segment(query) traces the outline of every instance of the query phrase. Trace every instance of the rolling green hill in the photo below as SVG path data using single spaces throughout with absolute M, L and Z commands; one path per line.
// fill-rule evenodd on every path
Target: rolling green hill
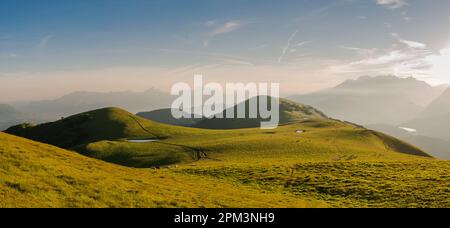
M 4 132 L 11 134 L 50 144 L 65 148 L 69 148 L 83 144 L 104 140 L 112 140 L 136 138 L 150 138 L 159 139 L 171 137 L 178 135 L 191 134 L 199 131 L 194 129 L 182 128 L 161 124 L 141 118 L 126 111 L 118 108 L 106 108 L 78 114 L 58 121 L 37 125 L 24 124 L 15 126 L 8 129 Z
M 316 118 L 304 118 L 294 123 L 284 125 L 274 130 L 263 130 L 258 128 L 230 130 L 210 130 L 173 126 L 161 124 L 141 118 L 118 108 L 106 108 L 76 115 L 56 122 L 33 126 L 22 125 L 7 129 L 8 133 L 76 151 L 87 156 L 122 165 L 133 167 L 149 167 L 191 163 L 197 161 L 220 161 L 273 163 L 277 161 L 281 162 L 304 161 L 308 160 L 319 161 L 344 160 L 405 160 L 418 159 L 416 155 L 428 157 L 423 151 L 394 138 L 350 124 L 326 118 L 321 114 Z M 155 141 L 130 141 L 130 139 L 155 139 Z
M 111 164 L 84 156 L 52 146 L 1 133 L 0 134 L 0 208 L 11 207 L 324 207 L 328 205 L 318 200 L 305 200 L 300 197 L 248 187 L 205 176 L 201 177 L 175 172 L 169 169 L 163 170 L 134 169 Z
M 24 124 L 12 127 L 4 131 L 7 133 L 46 143 L 67 149 L 75 150 L 85 155 L 124 165 L 136 167 L 147 167 L 177 163 L 185 161 L 188 162 L 197 159 L 200 153 L 197 149 L 182 145 L 159 143 L 155 143 L 150 146 L 145 146 L 141 143 L 133 143 L 126 141 L 133 139 L 153 139 L 158 140 L 187 135 L 192 136 L 206 134 L 206 132 L 197 129 L 180 127 L 161 124 L 139 117 L 119 108 L 105 108 L 84 113 L 79 114 L 54 122 L 37 125 Z
M 80 141 L 68 140 L 71 149 L 89 157 L 52 146 L 6 134 L 0 132 L 0 207 L 446 207 L 450 206 L 449 175 L 450 163 L 435 160 L 422 151 L 395 138 L 351 124 L 323 117 L 306 119 L 281 126 L 273 130 L 264 130 L 260 128 L 228 130 L 206 130 L 165 125 L 142 119 L 118 108 L 107 108 L 77 115 L 52 123 L 34 126 L 12 128 L 16 133 L 43 140 L 64 140 L 68 135 Z M 156 138 L 160 141 L 128 141 L 134 139 Z M 43 138 L 42 133 L 54 135 Z M 129 167 L 119 166 L 111 163 L 121 164 Z
M 195 117 L 190 118 L 186 118 L 176 119 L 172 116 L 172 109 L 168 108 L 169 109 L 162 109 L 146 112 L 140 112 L 136 114 L 136 115 L 149 120 L 155 121 L 161 123 L 173 125 L 178 126 L 192 126 L 199 122 L 204 117 L 197 115 Z
M 285 99 L 281 98 L 279 102 L 279 110 L 280 115 L 279 124 L 285 124 L 292 123 L 302 121 L 306 119 L 327 119 L 326 115 L 310 106 L 305 105 L 301 104 Z M 267 119 L 263 119 L 259 115 L 258 118 L 218 118 L 205 119 L 192 126 L 194 127 L 208 129 L 232 129 L 253 128 L 260 127 L 261 121 L 267 121 Z M 237 111 L 241 106 L 245 106 L 246 113 L 246 117 L 250 116 L 249 115 L 249 105 L 252 99 L 259 101 L 259 99 L 267 99 L 267 97 L 256 97 L 241 103 L 229 109 L 234 109 L 235 117 L 237 117 Z M 229 110 L 228 109 L 222 112 L 224 117 Z M 270 108 L 270 101 L 269 106 Z
M 372 157 L 368 160 L 357 158 L 348 154 L 324 162 L 317 154 L 309 160 L 300 158 L 283 159 L 283 154 L 266 155 L 263 159 L 253 159 L 245 154 L 236 151 L 228 156 L 223 155 L 220 159 L 210 159 L 163 169 L 138 169 L 124 167 L 85 157 L 66 150 L 2 133 L 0 133 L 0 207 L 381 207 L 450 207 L 449 175 L 450 163 L 413 156 L 389 156 L 388 161 L 380 157 Z M 249 151 L 249 155 L 255 152 Z

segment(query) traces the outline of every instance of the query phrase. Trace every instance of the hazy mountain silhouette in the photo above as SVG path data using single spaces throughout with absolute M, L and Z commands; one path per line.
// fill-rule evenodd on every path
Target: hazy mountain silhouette
M 447 89 L 437 98 L 429 105 L 426 108 L 420 115 L 419 117 L 421 118 L 440 117 L 438 116 L 446 115 L 450 114 L 450 88 L 448 89 Z
M 450 87 L 440 96 L 434 101 L 415 119 L 404 124 L 406 126 L 416 129 L 420 134 L 441 139 L 450 140 Z
M 204 118 L 200 115 L 196 115 L 191 118 L 187 118 L 175 119 L 172 115 L 172 111 L 172 108 L 162 109 L 146 112 L 141 112 L 137 113 L 137 115 L 146 119 L 151 120 L 162 123 L 167 124 L 179 126 L 191 126 L 197 123 L 203 119 Z
M 26 117 L 11 106 L 6 104 L 0 104 L 0 130 L 4 130 L 9 127 L 26 121 Z
M 54 100 L 48 100 L 29 102 L 24 102 L 13 104 L 18 111 L 31 115 L 36 119 L 43 120 L 40 122 L 54 120 L 87 111 L 106 107 L 117 106 L 122 107 L 135 113 L 144 110 L 152 110 L 170 106 L 172 99 L 170 94 L 154 89 L 150 89 L 143 92 L 129 92 L 131 91 L 102 93 L 96 92 L 75 92 L 64 96 Z
M 303 95 L 298 95 L 291 97 L 292 100 L 314 106 L 323 111 L 332 117 L 362 124 L 383 124 L 396 125 L 412 119 L 422 112 L 423 108 L 436 98 L 442 90 L 441 88 L 435 88 L 422 81 L 417 80 L 413 78 L 400 78 L 393 76 L 379 76 L 377 77 L 361 77 L 355 80 L 348 80 L 335 87 L 317 92 Z
M 427 136 L 421 134 L 420 132 L 414 133 L 409 132 L 398 127 L 387 125 L 369 125 L 368 128 L 388 134 L 402 140 L 415 146 L 427 152 L 437 158 L 450 160 L 450 141 L 444 139 Z

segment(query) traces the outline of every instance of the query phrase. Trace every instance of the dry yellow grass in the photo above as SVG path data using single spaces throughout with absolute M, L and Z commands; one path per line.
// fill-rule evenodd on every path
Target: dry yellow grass
M 325 207 L 327 204 L 314 200 L 305 200 L 290 194 L 277 193 L 212 178 L 178 173 L 167 169 L 162 170 L 138 169 L 124 167 L 85 157 L 70 151 L 9 135 L 0 132 L 0 207 Z

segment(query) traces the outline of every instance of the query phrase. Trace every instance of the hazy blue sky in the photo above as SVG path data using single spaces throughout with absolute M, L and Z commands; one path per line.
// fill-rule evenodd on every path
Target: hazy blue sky
M 0 0 L 0 102 L 29 99 L 50 98 L 78 90 L 142 90 L 152 87 L 167 89 L 175 82 L 191 80 L 194 73 L 202 73 L 209 81 L 281 81 L 283 94 L 302 93 L 333 85 L 345 79 L 365 75 L 395 74 L 401 76 L 413 76 L 436 84 L 450 82 L 449 56 L 450 38 L 450 1 L 444 0 L 276 0 L 270 1 L 248 0 L 34 0 Z

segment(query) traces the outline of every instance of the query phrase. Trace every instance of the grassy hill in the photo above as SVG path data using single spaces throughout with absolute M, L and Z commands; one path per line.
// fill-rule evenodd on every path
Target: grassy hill
M 190 175 L 170 170 L 156 170 L 128 168 L 85 157 L 56 147 L 1 133 L 0 134 L 0 207 L 143 207 L 323 207 L 328 205 L 319 200 L 305 200 L 301 197 L 263 190 L 235 184 L 226 181 L 205 176 Z
M 281 124 L 285 124 L 297 122 L 302 121 L 306 119 L 327 119 L 326 115 L 310 106 L 305 105 L 301 104 L 285 99 L 281 98 L 279 104 L 280 117 L 279 122 Z M 267 119 L 263 119 L 259 115 L 258 118 L 234 118 L 233 119 L 227 118 L 217 118 L 205 119 L 192 126 L 199 128 L 210 129 L 232 129 L 253 128 L 260 127 L 261 121 L 267 121 Z M 259 96 L 261 97 L 256 97 L 241 103 L 231 108 L 230 109 L 234 109 L 235 117 L 237 117 L 237 111 L 241 106 L 245 106 L 246 113 L 246 117 L 250 116 L 249 115 L 249 105 L 252 99 L 259 101 L 259 99 L 267 99 L 267 97 Z M 229 109 L 227 110 L 223 111 L 223 116 L 225 116 Z M 270 107 L 270 101 L 269 103 L 269 109 Z
M 181 136 L 169 138 L 161 141 L 144 143 L 135 143 L 123 141 L 115 141 L 107 140 L 86 144 L 74 149 L 85 155 L 120 164 L 135 167 L 147 167 L 189 163 L 197 161 L 217 163 L 225 161 L 235 163 L 264 163 L 304 161 L 324 161 L 343 160 L 347 161 L 370 160 L 416 160 L 418 155 L 422 157 L 429 157 L 423 151 L 401 141 L 380 133 L 332 121 L 312 121 L 283 126 L 273 131 L 266 131 L 258 129 L 215 131 L 203 135 Z M 300 134 L 295 132 L 300 129 L 305 132 Z
M 18 126 L 8 129 L 8 133 L 76 151 L 87 156 L 122 165 L 133 167 L 149 167 L 191 163 L 197 161 L 230 161 L 238 163 L 247 162 L 259 162 L 263 163 L 303 161 L 309 160 L 316 161 L 349 160 L 406 160 L 417 159 L 416 155 L 428 157 L 423 151 L 394 138 L 350 124 L 326 118 L 321 115 L 315 119 L 306 119 L 293 123 L 284 125 L 274 130 L 263 130 L 258 128 L 230 130 L 207 130 L 166 125 L 143 119 L 123 110 L 116 108 L 106 108 L 76 115 L 56 122 L 33 126 Z M 129 139 L 157 139 L 157 141 L 141 142 L 129 141 Z
M 188 128 L 166 125 L 143 119 L 118 108 L 107 108 L 77 115 L 52 123 L 35 126 L 12 128 L 16 133 L 43 140 L 63 140 L 71 149 L 87 156 L 52 146 L 6 134 L 0 132 L 0 207 L 446 207 L 450 206 L 449 175 L 450 163 L 436 160 L 417 148 L 387 135 L 348 123 L 323 117 L 303 119 L 269 131 L 257 128 L 229 130 L 212 130 Z M 142 142 L 127 141 L 131 138 L 138 139 L 156 138 L 160 141 Z M 53 134 L 44 137 L 40 134 Z M 64 141 L 67 136 L 72 139 Z
M 450 163 L 412 156 L 391 158 L 393 160 L 366 160 L 359 158 L 352 160 L 352 156 L 340 156 L 328 161 L 295 159 L 283 160 L 279 153 L 269 159 L 269 154 L 262 160 L 250 158 L 244 154 L 233 158 L 200 161 L 166 169 L 140 169 L 124 167 L 85 157 L 73 152 L 6 134 L 0 132 L 0 207 L 450 207 L 449 175 Z M 235 162 L 244 158 L 248 162 Z
M 192 126 L 199 122 L 203 117 L 196 114 L 196 118 L 187 118 L 175 119 L 172 115 L 172 109 L 168 108 L 169 109 L 162 109 L 146 112 L 140 112 L 136 114 L 136 115 L 149 120 L 155 121 L 161 123 L 179 126 Z
M 83 144 L 104 140 L 112 140 L 136 138 L 150 138 L 159 139 L 171 137 L 182 134 L 191 134 L 199 131 L 187 128 L 179 128 L 161 124 L 141 118 L 126 111 L 118 108 L 105 108 L 75 115 L 58 121 L 37 125 L 24 124 L 12 127 L 4 132 L 65 148 L 71 148 Z
M 429 160 L 411 161 L 345 161 L 323 162 L 298 162 L 289 164 L 229 164 L 214 166 L 186 168 L 178 171 L 203 177 L 207 176 L 273 192 L 283 192 L 287 194 L 294 194 L 299 197 L 305 197 L 324 201 L 332 207 L 349 207 L 364 208 L 371 207 L 382 208 L 386 207 L 391 208 L 448 208 L 450 204 L 450 190 L 448 184 L 450 180 L 448 173 L 450 169 L 450 162 Z

